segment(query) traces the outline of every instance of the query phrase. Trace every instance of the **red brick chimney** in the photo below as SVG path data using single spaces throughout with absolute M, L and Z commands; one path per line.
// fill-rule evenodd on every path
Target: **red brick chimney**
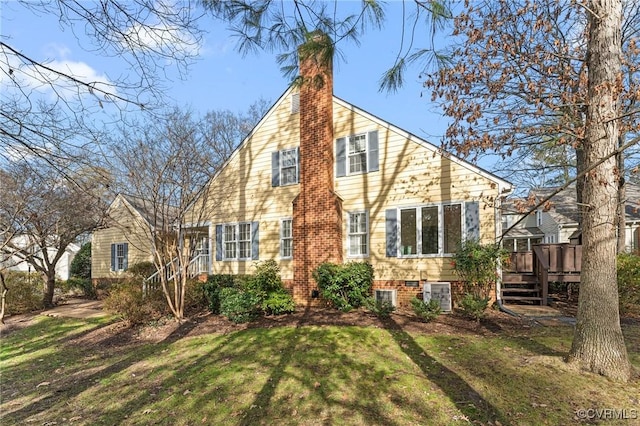
M 300 150 L 300 192 L 293 202 L 293 255 L 294 275 L 293 298 L 299 303 L 312 301 L 313 290 L 317 288 L 312 272 L 319 265 L 324 262 L 342 263 L 343 242 L 342 237 L 342 214 L 341 201 L 334 191 L 333 81 L 332 70 L 332 42 L 327 35 L 317 32 L 309 41 L 298 49 L 301 80 L 299 99 L 300 103 Z

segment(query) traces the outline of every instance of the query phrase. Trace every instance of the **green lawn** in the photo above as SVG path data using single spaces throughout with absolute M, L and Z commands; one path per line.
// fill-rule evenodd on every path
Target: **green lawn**
M 560 425 L 579 423 L 576 411 L 582 409 L 613 409 L 630 418 L 640 414 L 640 382 L 621 385 L 592 374 L 578 374 L 567 369 L 560 359 L 570 348 L 571 327 L 536 327 L 507 335 L 483 336 L 471 334 L 416 335 L 405 332 L 391 320 L 387 328 L 342 326 L 277 327 L 172 339 L 156 344 L 117 341 L 115 330 L 98 343 L 90 335 L 109 324 L 109 320 L 81 320 L 41 317 L 34 325 L 0 338 L 1 399 L 0 412 L 2 425 L 46 424 L 127 425 L 425 425 L 469 424 Z M 640 326 L 629 326 L 624 329 L 633 363 L 640 368 Z M 640 419 L 610 421 L 606 424 L 640 425 Z

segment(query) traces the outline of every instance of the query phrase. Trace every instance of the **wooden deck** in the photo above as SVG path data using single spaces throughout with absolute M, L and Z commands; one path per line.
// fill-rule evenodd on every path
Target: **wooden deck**
M 564 244 L 541 244 L 532 246 L 532 251 L 524 252 L 515 252 L 511 254 L 510 263 L 504 268 L 501 292 L 501 298 L 506 302 L 518 302 L 537 303 L 541 305 L 547 305 L 549 282 L 572 283 L 580 283 L 580 278 L 582 255 L 582 245 Z

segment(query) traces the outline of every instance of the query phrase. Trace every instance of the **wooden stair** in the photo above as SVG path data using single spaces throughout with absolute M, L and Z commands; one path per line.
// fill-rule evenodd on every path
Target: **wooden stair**
M 547 305 L 549 282 L 580 283 L 580 277 L 582 254 L 582 247 L 564 243 L 562 244 L 546 244 L 534 245 L 531 252 L 512 252 L 508 268 L 503 272 L 500 298 L 507 302 Z
M 529 303 L 534 302 L 539 305 L 542 301 L 541 292 L 541 286 L 536 276 L 532 273 L 504 273 L 501 289 L 501 296 L 502 300 L 512 302 L 524 302 Z

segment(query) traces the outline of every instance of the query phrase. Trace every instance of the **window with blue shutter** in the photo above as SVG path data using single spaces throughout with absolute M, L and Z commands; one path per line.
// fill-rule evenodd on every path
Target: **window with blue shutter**
M 216 225 L 216 255 L 215 257 L 217 261 L 226 260 L 258 260 L 259 254 L 259 222 L 255 221 L 253 222 L 227 223 L 227 224 Z
M 379 148 L 378 131 L 371 131 L 371 132 L 352 135 L 347 138 L 340 138 L 336 140 L 336 177 L 342 177 L 348 175 L 360 174 L 372 172 L 379 170 Z

